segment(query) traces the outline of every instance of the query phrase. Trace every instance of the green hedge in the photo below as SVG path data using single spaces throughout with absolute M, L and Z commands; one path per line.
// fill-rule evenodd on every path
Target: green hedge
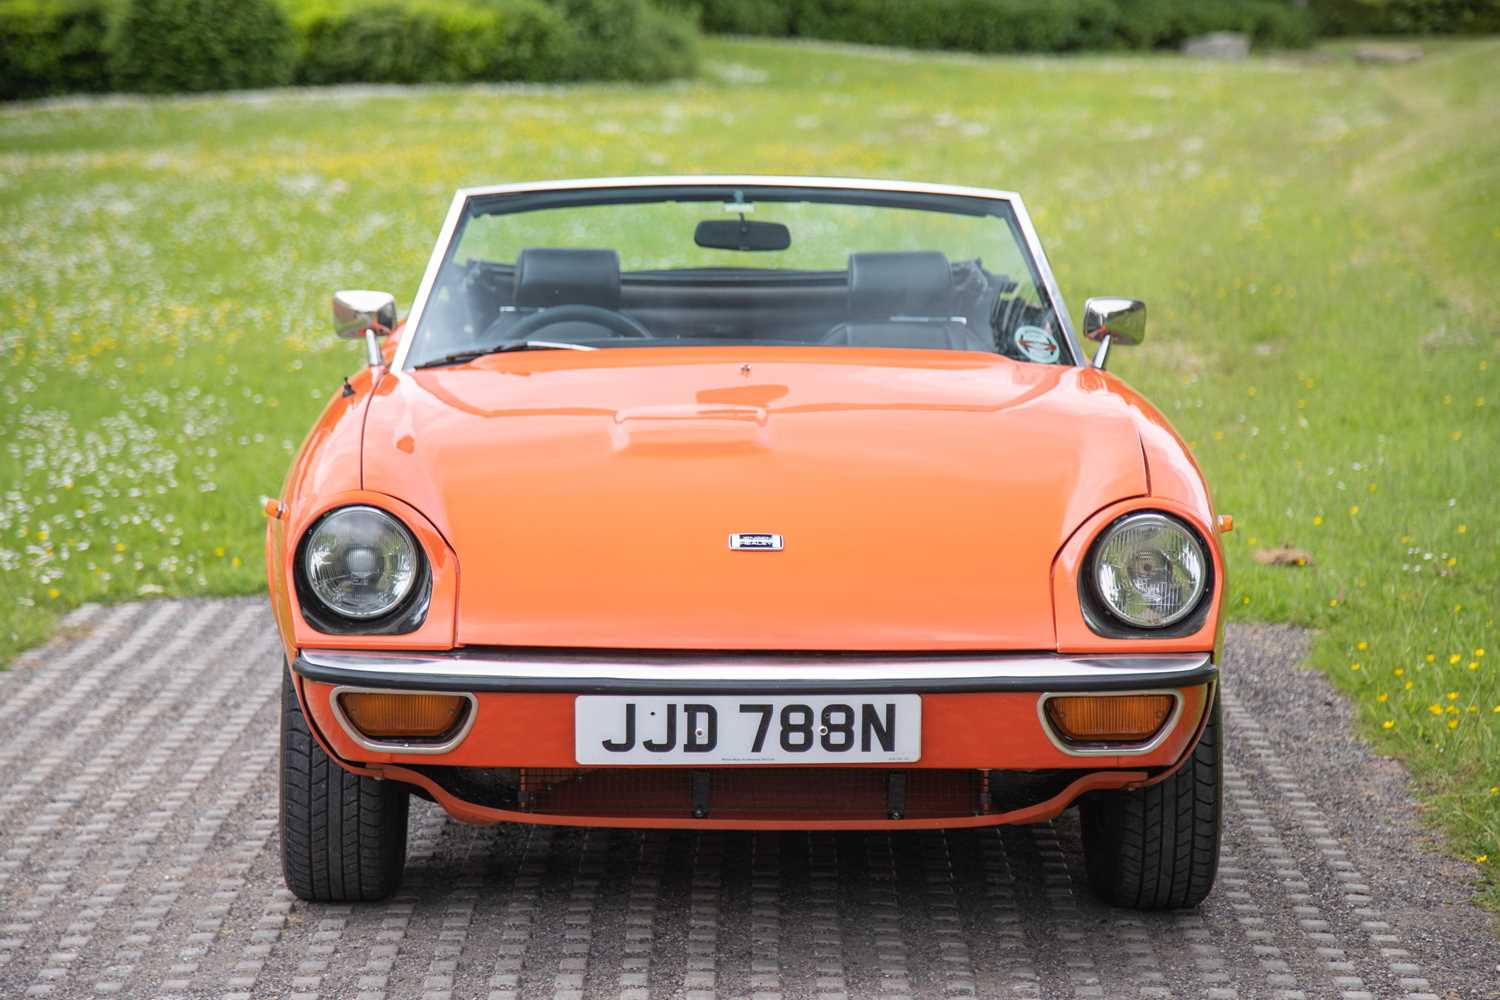
M 517 80 L 551 80 L 560 78 L 559 65 L 571 46 L 571 32 L 560 13 L 537 0 L 508 0 L 502 3 L 459 3 L 418 0 L 414 2 L 358 2 L 325 0 L 295 4 L 292 15 L 299 42 L 296 81 L 313 85 L 352 82 L 412 83 Z
M 287 0 L 300 41 L 297 80 L 313 84 L 359 81 L 401 83 L 483 81 L 629 80 L 650 81 L 688 75 L 697 69 L 696 29 L 688 15 L 667 13 L 640 0 L 392 0 Z
M 294 39 L 288 19 L 274 0 L 128 0 L 112 33 L 110 57 L 111 80 L 117 89 L 145 93 L 191 92 L 277 86 L 291 82 L 294 66 Z
M 107 41 L 111 11 L 104 0 L 0 0 L 0 98 L 38 97 L 64 93 L 98 92 L 110 89 Z
M 1479 33 L 1500 32 L 1500 0 L 1309 0 L 1309 5 L 1322 31 L 1328 34 L 1401 34 Z
M 697 29 L 689 13 L 661 9 L 643 0 L 551 0 L 575 33 L 572 50 L 566 62 L 566 77 L 574 79 L 624 80 L 662 80 L 694 73 L 697 67 Z
M 697 30 L 691 13 L 659 9 L 646 0 L 0 0 L 0 99 L 112 90 L 159 93 L 272 86 L 289 83 L 611 80 L 654 81 L 692 74 L 697 67 Z
M 705 31 L 803 37 L 930 49 L 950 49 L 990 53 L 1041 52 L 1177 46 L 1186 37 L 1217 29 L 1249 32 L 1257 45 L 1268 47 L 1300 47 L 1312 43 L 1316 21 L 1308 11 L 1285 0 L 667 0 L 675 7 L 698 10 Z

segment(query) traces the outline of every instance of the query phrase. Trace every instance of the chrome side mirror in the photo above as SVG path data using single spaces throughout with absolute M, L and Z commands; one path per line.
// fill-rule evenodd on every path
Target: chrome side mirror
M 1091 363 L 1094 368 L 1104 368 L 1111 344 L 1132 345 L 1140 344 L 1144 338 L 1147 313 L 1145 304 L 1138 300 L 1110 297 L 1097 297 L 1086 300 L 1084 311 L 1084 338 L 1101 344 Z
M 332 306 L 335 331 L 338 336 L 348 338 L 362 338 L 366 341 L 368 361 L 371 367 L 378 367 L 384 363 L 376 338 L 386 336 L 393 332 L 397 321 L 395 297 L 385 292 L 362 290 L 340 290 L 333 295 Z

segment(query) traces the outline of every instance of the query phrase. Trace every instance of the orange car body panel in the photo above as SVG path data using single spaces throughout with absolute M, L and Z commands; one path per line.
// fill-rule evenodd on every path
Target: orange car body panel
M 303 648 L 442 651 L 467 646 L 734 650 L 1013 651 L 1077 653 L 1215 652 L 1225 575 L 1213 508 L 1192 455 L 1161 414 L 1117 377 L 1080 367 L 1032 365 L 975 353 L 799 347 L 518 352 L 420 372 L 362 371 L 331 401 L 294 462 L 266 539 L 272 603 L 289 661 Z M 573 694 L 478 693 L 476 723 L 460 745 L 446 754 L 416 757 L 364 749 L 345 732 L 329 707 L 331 686 L 298 677 L 298 693 L 318 740 L 346 768 L 418 785 L 458 819 L 622 826 L 901 828 L 1037 821 L 1056 814 L 1086 789 L 1134 787 L 1178 764 L 1197 739 L 1212 686 L 1182 687 L 1183 709 L 1166 740 L 1148 754 L 1077 757 L 1061 751 L 1041 729 L 1035 692 L 923 694 L 922 758 L 910 768 L 1078 769 L 1086 776 L 1055 798 L 1020 811 L 936 820 L 707 819 L 536 815 L 467 803 L 441 788 L 415 766 L 574 768 Z M 320 634 L 298 612 L 292 572 L 298 538 L 323 512 L 349 502 L 389 509 L 412 528 L 433 568 L 433 602 L 423 626 L 405 635 L 349 636 Z M 1175 638 L 1106 638 L 1091 632 L 1080 609 L 1077 578 L 1092 539 L 1123 512 L 1164 509 L 1195 525 L 1208 543 L 1214 570 L 1213 605 L 1198 632 Z M 777 532 L 787 541 L 775 555 L 730 551 L 726 536 L 733 531 Z
M 1180 688 L 1184 706 L 1170 736 L 1153 752 L 1134 756 L 1105 755 L 1083 758 L 1065 753 L 1048 739 L 1041 726 L 1035 694 L 1019 692 L 931 693 L 922 696 L 922 758 L 907 768 L 990 768 L 1002 763 L 1006 768 L 1025 770 L 1089 767 L 1167 767 L 1177 761 L 1196 732 L 1205 702 L 1205 685 Z M 474 727 L 468 737 L 449 753 L 423 756 L 418 764 L 474 767 L 574 768 L 574 695 L 546 693 L 479 693 Z M 330 703 L 334 685 L 303 680 L 305 705 L 336 756 L 366 764 L 413 764 L 412 756 L 362 749 L 337 721 Z
M 364 486 L 420 509 L 462 556 L 464 578 L 455 637 L 460 644 L 632 648 L 853 650 L 1055 649 L 1051 594 L 1043 586 L 1062 539 L 1102 505 L 1147 493 L 1146 465 L 1124 400 L 1079 368 L 1026 365 L 973 353 L 806 348 L 684 349 L 512 353 L 456 367 L 387 376 L 367 420 Z M 779 532 L 787 546 L 773 557 L 728 549 L 732 531 Z

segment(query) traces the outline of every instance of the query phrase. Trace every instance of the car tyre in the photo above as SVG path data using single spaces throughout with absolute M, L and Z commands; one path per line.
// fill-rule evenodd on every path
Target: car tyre
M 349 773 L 330 757 L 312 736 L 288 670 L 284 666 L 281 735 L 280 829 L 284 879 L 289 889 L 300 899 L 315 902 L 354 902 L 379 900 L 392 895 L 400 884 L 406 856 L 409 794 L 404 784 Z
M 1151 786 L 1131 791 L 1099 793 L 1080 804 L 1082 832 L 1088 878 L 1095 894 L 1113 905 L 1141 910 L 1194 908 L 1206 898 L 1215 880 L 1219 860 L 1223 805 L 1223 759 L 1221 710 L 1216 696 L 1207 725 L 1189 759 L 1173 775 Z

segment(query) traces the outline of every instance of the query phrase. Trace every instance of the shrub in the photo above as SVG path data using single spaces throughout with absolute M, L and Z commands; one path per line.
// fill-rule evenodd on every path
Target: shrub
M 1313 45 L 1317 35 L 1316 19 L 1304 8 L 1290 7 L 1276 2 L 1261 2 L 1249 5 L 1251 9 L 1251 18 L 1248 30 L 1257 45 L 1272 48 L 1304 48 Z
M 1190 35 L 1217 30 L 1246 31 L 1261 46 L 1293 46 L 1309 44 L 1315 32 L 1315 18 L 1288 0 L 668 0 L 675 8 L 699 10 L 706 30 L 759 34 L 779 34 L 915 48 L 938 48 L 993 53 L 1038 51 L 1043 52 L 1174 46 Z M 1423 0 L 1387 0 L 1417 4 Z
M 709 32 L 731 34 L 782 36 L 793 34 L 793 4 L 787 0 L 666 0 L 661 5 L 666 8 L 698 12 L 702 28 Z
M 1500 31 L 1500 0 L 1310 0 L 1309 6 L 1321 31 L 1331 34 L 1390 34 L 1479 33 Z
M 462 3 L 419 0 L 404 2 L 358 2 L 326 0 L 300 4 L 293 13 L 300 46 L 296 77 L 299 82 L 317 84 L 352 82 L 412 83 L 558 79 L 561 75 L 560 63 L 569 55 L 571 32 L 558 12 L 536 0 L 496 0 Z
M 1111 47 L 1118 41 L 1115 26 L 1120 14 L 1113 0 L 924 0 L 791 0 L 794 4 L 792 23 L 797 34 L 809 37 L 921 48 L 940 48 L 983 52 L 1056 51 Z
M 75 92 L 95 92 L 109 89 L 107 46 L 109 4 L 104 0 L 0 0 L 0 99 L 12 99 Z
M 575 34 L 563 75 L 571 79 L 652 81 L 693 74 L 697 66 L 697 33 L 691 14 L 681 10 L 664 10 L 641 0 L 551 0 Z
M 294 51 L 291 27 L 280 7 L 270 0 L 127 0 L 111 40 L 111 76 L 117 89 L 151 93 L 184 92 L 275 86 L 291 81 Z

